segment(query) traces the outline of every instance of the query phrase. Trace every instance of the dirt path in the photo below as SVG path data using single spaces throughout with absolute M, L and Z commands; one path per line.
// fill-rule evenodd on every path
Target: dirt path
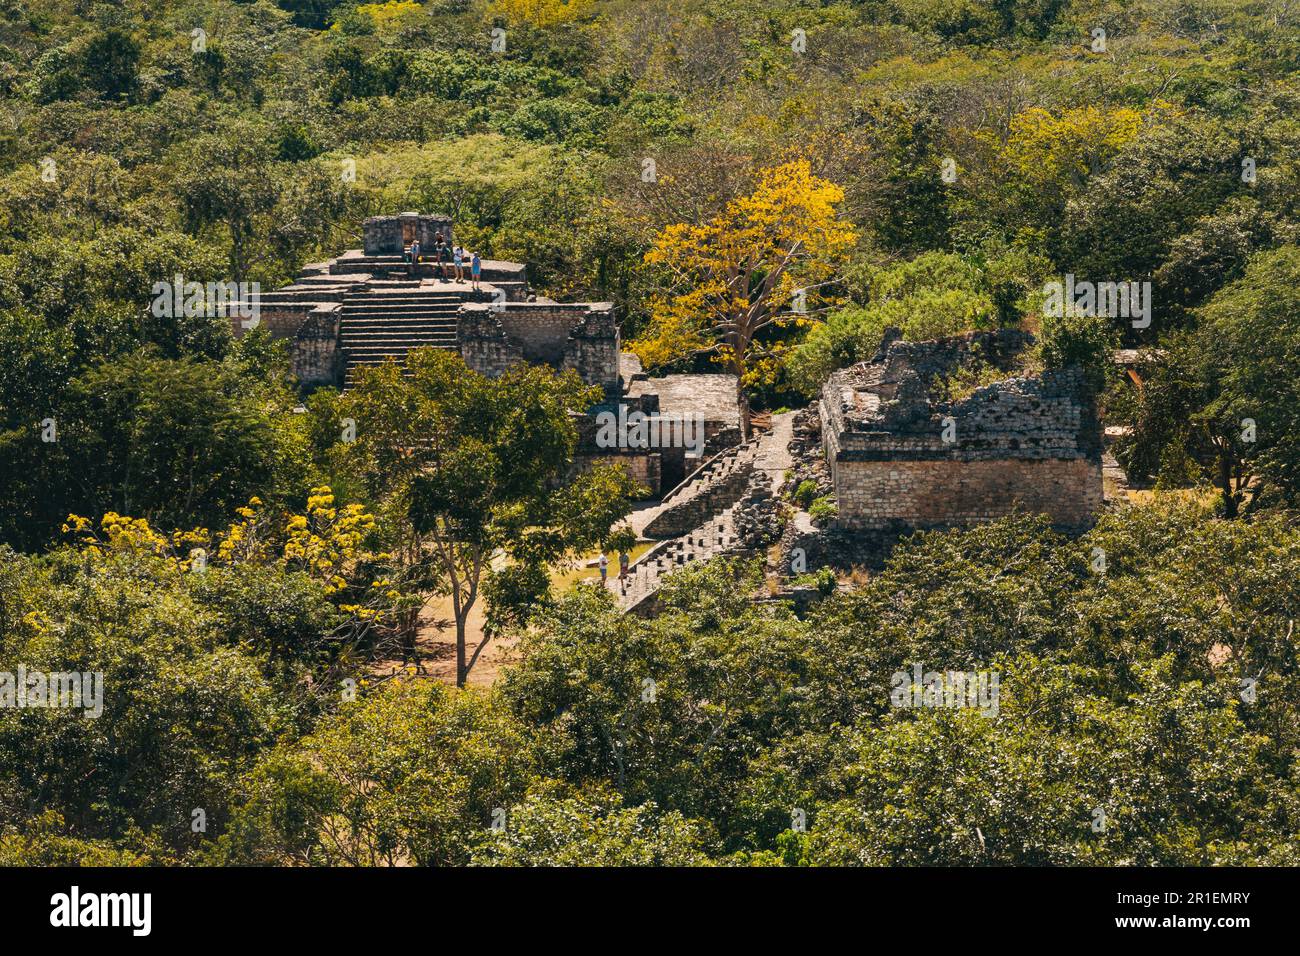
M 456 673 L 456 635 L 450 597 L 432 600 L 420 616 L 416 644 L 419 660 L 417 673 L 454 685 Z M 516 639 L 494 639 L 488 643 L 473 666 L 467 680 L 469 685 L 488 686 L 494 683 L 502 667 L 515 659 Z M 467 657 L 472 658 L 483 638 L 484 606 L 481 598 L 471 611 L 467 624 Z M 374 662 L 372 669 L 376 676 L 387 676 L 402 670 L 405 665 L 399 658 Z

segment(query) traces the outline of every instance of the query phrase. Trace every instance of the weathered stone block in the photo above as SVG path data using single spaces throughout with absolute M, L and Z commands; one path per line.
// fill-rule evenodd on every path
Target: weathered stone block
M 976 333 L 925 343 L 903 343 L 890 333 L 874 359 L 835 373 L 827 381 L 819 403 L 823 448 L 833 476 L 841 527 L 869 529 L 955 525 L 989 521 L 1020 510 L 1048 514 L 1057 525 L 1088 525 L 1102 505 L 1101 431 L 1093 397 L 1079 369 L 1053 370 L 1036 377 L 1009 377 L 982 387 L 956 402 L 943 399 L 935 382 L 970 364 L 976 355 L 996 367 L 1009 369 L 1015 350 L 1031 341 L 1024 333 L 1005 331 Z

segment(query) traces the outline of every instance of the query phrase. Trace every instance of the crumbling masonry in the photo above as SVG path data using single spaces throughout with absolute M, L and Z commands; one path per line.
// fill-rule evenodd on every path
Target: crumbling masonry
M 631 355 L 622 353 L 619 329 L 611 302 L 561 303 L 530 293 L 524 264 L 482 259 L 481 281 L 474 288 L 466 260 L 461 281 L 455 279 L 452 263 L 431 261 L 436 236 L 452 247 L 452 221 L 444 216 L 403 213 L 366 219 L 362 247 L 305 267 L 291 285 L 259 295 L 259 324 L 277 338 L 288 340 L 293 372 L 305 388 L 352 386 L 360 369 L 389 361 L 403 362 L 411 349 L 426 347 L 456 350 L 471 369 L 497 377 L 519 361 L 574 371 L 584 382 L 601 387 L 604 397 L 580 426 L 579 469 L 601 461 L 616 461 L 655 497 L 684 480 L 702 461 L 739 440 L 734 404 L 715 401 L 718 394 L 735 395 L 735 377 L 722 375 L 671 376 L 651 380 Z M 648 415 L 702 418 L 707 445 L 701 458 L 688 459 L 681 448 L 602 448 L 595 441 L 594 415 L 625 406 Z M 404 253 L 417 238 L 426 261 L 411 264 Z M 247 327 L 232 318 L 235 334 L 243 335 Z
M 940 386 L 948 377 L 980 359 L 987 366 L 1006 369 L 1030 339 L 1024 332 L 1006 330 L 957 336 L 932 342 L 906 343 L 891 333 L 871 360 L 832 374 L 823 388 L 819 407 L 824 451 L 831 468 L 840 527 L 863 529 L 907 529 L 989 522 L 1017 511 L 1048 514 L 1055 525 L 1086 527 L 1102 507 L 1101 430 L 1093 397 L 1080 369 L 1049 370 L 1035 377 L 1009 377 L 978 388 L 961 400 L 946 400 Z

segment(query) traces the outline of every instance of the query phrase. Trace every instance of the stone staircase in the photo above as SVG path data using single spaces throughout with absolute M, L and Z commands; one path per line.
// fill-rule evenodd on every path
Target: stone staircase
M 726 449 L 714 456 L 664 496 L 652 515 L 647 516 L 639 531 L 643 536 L 655 538 L 680 536 L 704 523 L 710 515 L 719 513 L 737 502 L 743 495 L 756 466 L 762 436 L 759 435 L 740 445 Z
M 609 585 L 623 611 L 634 613 L 648 613 L 653 607 L 664 578 L 670 573 L 697 562 L 702 563 L 718 556 L 737 551 L 738 542 L 732 517 L 734 504 L 699 527 L 681 536 L 660 542 L 630 566 L 625 587 L 621 587 L 616 578 L 611 578 Z
M 380 364 L 388 358 L 404 361 L 408 351 L 420 347 L 457 349 L 457 311 L 466 297 L 462 291 L 400 279 L 367 283 L 365 288 L 350 291 L 343 296 L 340 326 L 340 340 L 345 366 L 345 387 L 352 386 L 357 368 Z
M 792 412 L 773 417 L 771 430 L 714 456 L 665 496 L 658 506 L 632 519 L 632 527 L 641 537 L 665 537 L 630 566 L 625 590 L 614 577 L 607 583 L 624 612 L 651 614 L 664 577 L 685 566 L 723 555 L 743 553 L 747 550 L 737 531 L 735 513 L 747 500 L 774 495 L 791 463 L 789 449 L 792 438 Z

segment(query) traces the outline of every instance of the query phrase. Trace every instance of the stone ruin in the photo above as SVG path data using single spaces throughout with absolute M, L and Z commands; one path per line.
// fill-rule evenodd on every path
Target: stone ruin
M 524 263 L 482 259 L 480 284 L 474 289 L 465 261 L 463 281 L 456 281 L 451 263 L 408 263 L 405 252 L 416 238 L 427 255 L 437 234 L 452 243 L 452 221 L 444 216 L 403 213 L 365 219 L 362 247 L 304 267 L 292 284 L 259 296 L 259 323 L 275 337 L 289 341 L 292 370 L 306 390 L 324 386 L 350 387 L 359 369 L 392 359 L 401 363 L 412 348 L 429 347 L 456 350 L 471 369 L 495 377 L 517 362 L 532 362 L 575 372 L 584 382 L 601 387 L 603 397 L 580 425 L 579 468 L 603 461 L 617 461 L 656 498 L 681 482 L 700 464 L 681 448 L 602 448 L 595 441 L 594 415 L 605 410 L 634 410 L 650 416 L 702 416 L 707 440 L 703 459 L 738 441 L 739 431 L 734 402 L 734 375 L 682 375 L 653 379 L 645 375 L 632 354 L 622 352 L 619 328 L 612 302 L 562 303 L 531 293 Z M 245 334 L 246 326 L 231 317 L 235 335 Z
M 456 350 L 471 368 L 493 377 L 522 361 L 573 371 L 602 395 L 581 420 L 575 469 L 615 461 L 661 502 L 634 520 L 638 533 L 661 542 L 635 562 L 631 581 L 618 600 L 627 610 L 652 608 L 660 580 L 674 568 L 722 554 L 759 551 L 781 529 L 783 508 L 773 495 L 783 480 L 798 482 L 813 460 L 819 495 L 832 491 L 839 507 L 835 526 L 819 530 L 793 523 L 783 535 L 808 551 L 885 553 L 900 531 L 986 522 L 1018 511 L 1047 514 L 1058 527 L 1088 526 L 1102 506 L 1101 432 L 1093 396 L 1078 369 L 1050 370 L 1039 376 L 1017 375 L 1015 362 L 1033 337 L 1012 329 L 910 344 L 890 329 L 873 359 L 831 374 L 816 406 L 762 435 L 740 444 L 735 376 L 716 374 L 647 376 L 633 354 L 622 352 L 618 322 L 611 302 L 560 303 L 531 293 L 524 264 L 483 259 L 481 285 L 455 280 L 448 265 L 406 262 L 404 251 L 414 237 L 430 250 L 434 234 L 452 237 L 450 219 L 409 213 L 366 220 L 363 247 L 305 267 L 293 284 L 260 297 L 260 321 L 273 335 L 290 341 L 293 370 L 305 387 L 350 387 L 358 370 L 427 347 Z M 666 420 L 689 416 L 703 422 L 704 448 L 604 447 L 597 439 L 599 415 L 634 413 Z M 977 368 L 996 370 L 997 380 L 964 393 L 960 389 Z
M 819 404 L 823 450 L 831 471 L 841 529 L 892 530 L 965 525 L 990 521 L 1019 511 L 1047 514 L 1058 527 L 1077 528 L 1089 525 L 1103 506 L 1101 454 L 1102 438 L 1095 400 L 1080 369 L 1049 370 L 1038 376 L 1014 376 L 1013 360 L 1033 338 L 1016 330 L 973 333 L 922 343 L 905 342 L 891 329 L 873 359 L 833 373 L 824 386 Z M 949 377 L 979 364 L 1009 376 L 979 387 L 966 397 L 949 399 L 942 388 Z
M 557 369 L 575 371 L 584 382 L 601 386 L 610 398 L 620 393 L 620 334 L 611 303 L 558 303 L 547 301 L 515 302 L 467 302 L 460 306 L 457 325 L 458 347 L 468 366 L 485 375 L 497 376 L 513 365 L 523 362 L 549 365 Z
M 663 579 L 678 568 L 724 555 L 767 555 L 783 578 L 826 567 L 842 574 L 856 568 L 879 569 L 904 533 L 919 529 L 974 525 L 1020 512 L 1045 514 L 1061 529 L 1083 530 L 1102 507 L 1101 433 L 1094 396 L 1080 368 L 1049 370 L 1040 375 L 1025 375 L 1017 368 L 1033 336 L 1014 330 L 971 333 L 928 342 L 904 343 L 896 330 L 889 330 L 873 359 L 831 374 L 815 407 L 773 415 L 771 430 L 717 455 L 651 509 L 635 514 L 634 525 L 643 537 L 661 540 L 633 564 L 628 582 L 617 589 L 619 604 L 630 613 L 653 614 Z M 833 493 L 839 509 L 835 520 L 825 525 L 787 501 L 801 482 L 812 481 L 818 497 Z M 800 584 L 776 595 L 801 609 L 824 597 L 823 589 Z
M 370 217 L 363 223 L 363 252 L 368 257 L 393 256 L 402 256 L 413 241 L 418 239 L 422 249 L 432 252 L 437 236 L 441 235 L 448 247 L 452 244 L 452 220 L 447 216 L 425 215 L 414 212 L 405 212 L 395 215 Z

